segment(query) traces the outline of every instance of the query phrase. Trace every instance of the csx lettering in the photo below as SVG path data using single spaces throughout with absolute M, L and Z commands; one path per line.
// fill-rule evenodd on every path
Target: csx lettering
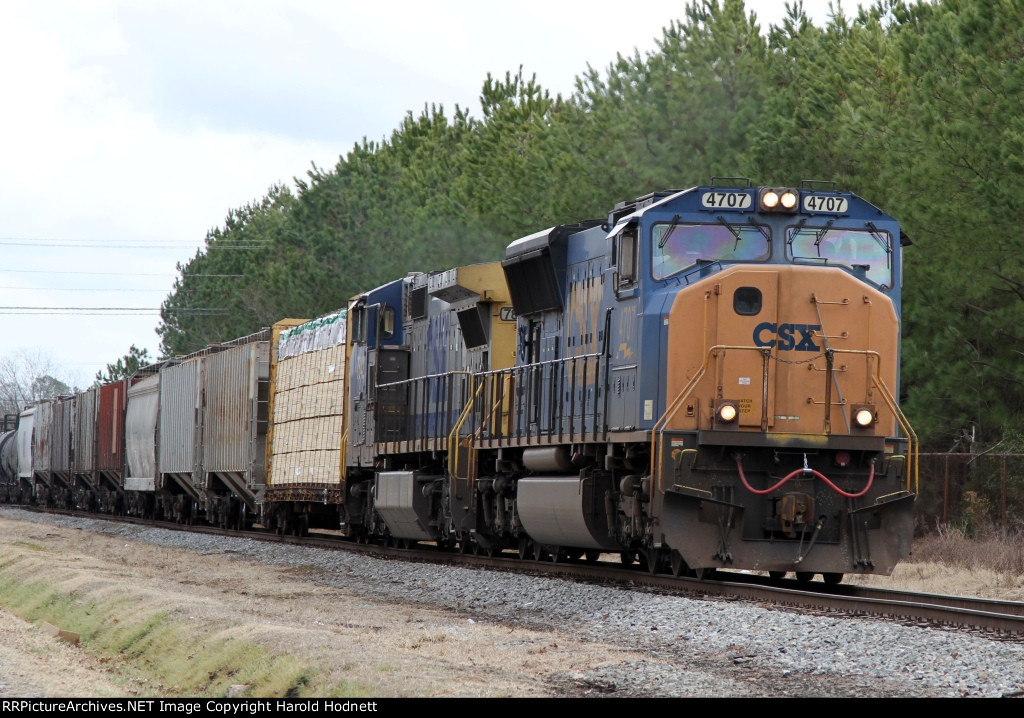
M 820 347 L 813 342 L 813 332 L 822 330 L 820 325 L 812 325 L 787 323 L 779 324 L 768 322 L 763 322 L 755 327 L 753 334 L 753 341 L 756 346 L 770 348 L 776 348 L 781 351 L 791 350 L 800 351 L 820 351 Z

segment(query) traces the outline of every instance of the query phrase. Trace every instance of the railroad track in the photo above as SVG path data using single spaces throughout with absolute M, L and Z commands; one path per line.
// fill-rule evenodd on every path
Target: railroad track
M 745 600 L 792 610 L 811 611 L 838 617 L 867 617 L 893 620 L 909 625 L 972 632 L 997 640 L 1024 642 L 1024 602 L 910 592 L 845 584 L 830 585 L 727 571 L 720 571 L 708 579 L 676 577 L 668 574 L 653 574 L 636 566 L 622 566 L 617 554 L 605 554 L 596 562 L 545 562 L 520 559 L 513 551 L 491 556 L 442 551 L 429 544 L 407 547 L 357 543 L 326 532 L 313 531 L 306 537 L 283 536 L 260 529 L 239 531 L 199 525 L 191 526 L 120 516 L 116 517 L 78 512 L 47 510 L 46 512 L 92 519 L 124 522 L 172 530 L 231 536 L 324 549 L 358 552 L 386 559 L 426 562 L 509 571 L 522 571 L 540 575 L 717 600 Z M 34 507 L 17 507 L 40 512 L 44 512 Z

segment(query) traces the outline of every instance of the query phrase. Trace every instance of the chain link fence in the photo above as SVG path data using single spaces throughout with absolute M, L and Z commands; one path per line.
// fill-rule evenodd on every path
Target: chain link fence
M 1024 454 L 921 453 L 920 458 L 920 493 L 916 502 L 918 530 L 922 532 L 932 531 L 941 526 L 954 526 L 970 536 L 983 529 L 995 528 L 1003 532 L 1016 532 L 1024 528 Z

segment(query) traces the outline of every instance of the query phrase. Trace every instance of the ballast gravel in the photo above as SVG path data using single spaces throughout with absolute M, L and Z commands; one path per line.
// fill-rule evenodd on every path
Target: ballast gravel
M 546 676 L 547 683 L 563 688 L 565 695 L 631 697 L 1024 697 L 1024 644 L 964 633 L 877 620 L 823 616 L 771 608 L 730 600 L 679 597 L 514 573 L 389 560 L 343 551 L 321 550 L 239 538 L 227 538 L 108 522 L 18 511 L 17 519 L 92 531 L 159 546 L 235 557 L 274 566 L 301 566 L 305 577 L 321 585 L 342 588 L 370 598 L 416 602 L 452 610 L 452 625 L 483 621 L 571 632 L 579 640 L 603 642 L 645 654 L 645 660 L 596 667 L 589 671 Z

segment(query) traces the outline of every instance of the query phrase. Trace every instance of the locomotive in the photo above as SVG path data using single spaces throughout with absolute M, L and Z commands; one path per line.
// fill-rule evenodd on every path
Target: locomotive
M 502 261 L 409 275 L 356 295 L 340 310 L 313 320 L 286 319 L 258 334 L 145 368 L 128 380 L 29 407 L 20 418 L 18 476 L 6 471 L 7 498 L 240 527 L 257 522 L 280 533 L 303 534 L 313 527 L 333 528 L 357 540 L 404 544 L 429 541 L 443 548 L 542 560 L 591 560 L 608 553 L 678 576 L 741 569 L 838 582 L 848 573 L 888 573 L 909 553 L 918 480 L 916 435 L 898 406 L 902 248 L 910 243 L 895 219 L 861 198 L 820 181 L 795 187 L 759 187 L 746 180 L 714 180 L 707 186 L 657 192 L 616 205 L 605 217 L 545 229 L 511 242 Z M 121 420 L 124 458 L 114 457 Z M 101 407 L 104 391 L 117 395 Z

